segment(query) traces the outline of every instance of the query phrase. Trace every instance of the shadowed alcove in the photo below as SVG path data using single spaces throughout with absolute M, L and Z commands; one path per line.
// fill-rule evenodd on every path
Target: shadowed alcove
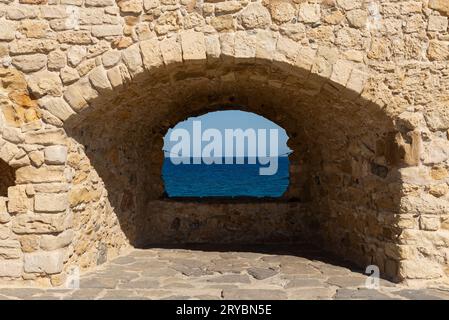
M 307 240 L 360 265 L 375 263 L 387 274 L 396 275 L 397 263 L 385 256 L 385 245 L 395 243 L 399 230 L 396 223 L 400 197 L 401 181 L 397 170 L 401 161 L 395 138 L 396 134 L 392 120 L 374 103 L 365 100 L 350 90 L 314 74 L 305 80 L 302 71 L 287 65 L 252 61 L 236 63 L 221 60 L 213 63 L 198 61 L 153 69 L 149 72 L 136 75 L 114 91 L 100 91 L 97 97 L 89 101 L 90 107 L 67 121 L 65 127 L 72 142 L 70 147 L 74 158 L 69 157 L 69 164 L 73 170 L 73 194 L 88 191 L 91 195 L 87 202 L 72 196 L 71 207 L 76 214 L 74 224 L 78 229 L 76 243 L 89 243 L 97 253 L 129 241 L 134 247 L 148 247 L 154 244 L 181 245 L 192 243 L 297 243 Z M 289 137 L 288 147 L 295 151 L 290 157 L 290 185 L 285 195 L 280 200 L 259 202 L 239 200 L 202 201 L 194 200 L 179 201 L 165 198 L 161 172 L 164 156 L 161 151 L 167 130 L 186 118 L 220 110 L 232 110 L 237 109 L 255 113 L 276 123 L 285 129 Z M 110 217 L 116 217 L 116 223 L 111 223 Z

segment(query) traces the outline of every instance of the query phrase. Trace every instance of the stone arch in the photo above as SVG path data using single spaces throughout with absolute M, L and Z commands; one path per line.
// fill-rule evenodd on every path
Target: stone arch
M 68 116 L 64 126 L 70 139 L 69 162 L 74 178 L 70 198 L 72 208 L 81 219 L 74 222 L 76 236 L 72 263 L 83 259 L 88 266 L 105 260 L 109 250 L 118 250 L 129 241 L 137 247 L 157 242 L 179 243 L 185 241 L 252 241 L 274 241 L 313 236 L 327 245 L 329 250 L 339 252 L 348 259 L 361 265 L 375 263 L 390 277 L 398 277 L 398 261 L 384 254 L 388 246 L 395 246 L 401 187 L 399 168 L 417 157 L 410 152 L 413 145 L 399 139 L 400 134 L 394 122 L 394 108 L 384 106 L 393 102 L 386 87 L 378 86 L 375 75 L 363 65 L 347 61 L 329 46 L 314 49 L 300 45 L 275 32 L 257 30 L 217 36 L 189 31 L 162 40 L 152 39 L 135 44 L 121 52 L 121 62 L 110 67 L 98 66 L 85 77 L 65 89 L 63 97 L 76 114 Z M 265 204 L 282 211 L 275 220 L 281 231 L 275 233 L 267 218 L 268 209 L 245 203 L 232 206 L 219 204 L 221 213 L 208 222 L 207 211 L 211 209 L 206 203 L 198 215 L 182 214 L 181 206 L 198 208 L 200 204 L 180 204 L 161 200 L 163 188 L 160 176 L 162 161 L 162 137 L 167 129 L 186 117 L 237 106 L 242 110 L 257 113 L 284 127 L 291 136 L 291 148 L 298 151 L 292 159 L 292 183 L 285 203 Z M 229 229 L 243 221 L 226 221 L 225 212 L 241 212 L 243 207 L 249 212 L 245 226 L 254 225 L 244 237 L 214 232 L 224 227 Z M 158 215 L 158 213 L 179 210 L 179 215 Z M 111 227 L 98 226 L 98 220 Z
M 364 2 L 346 1 L 213 1 L 144 0 L 102 1 L 88 0 L 69 4 L 42 4 L 9 3 L 1 20 L 0 58 L 0 137 L 0 157 L 16 169 L 17 184 L 12 197 L 20 207 L 0 225 L 19 252 L 7 268 L 0 264 L 0 277 L 14 277 L 56 285 L 63 281 L 62 269 L 75 264 L 84 268 L 93 266 L 120 252 L 137 232 L 134 216 L 125 210 L 133 206 L 137 176 L 132 172 L 147 172 L 153 184 L 147 193 L 158 197 L 160 131 L 173 125 L 175 114 L 192 114 L 220 108 L 232 102 L 260 113 L 290 129 L 297 150 L 291 175 L 298 178 L 289 194 L 289 202 L 263 205 L 258 211 L 285 210 L 280 230 L 308 231 L 321 238 L 323 245 L 360 264 L 377 263 L 385 274 L 402 279 L 447 279 L 449 224 L 449 181 L 447 72 L 446 11 L 439 1 Z M 140 157 L 154 161 L 146 168 L 130 168 L 127 163 L 138 163 Z M 150 199 L 156 211 L 171 208 L 171 204 Z M 143 136 L 139 120 L 154 124 Z M 215 206 L 228 215 L 239 211 L 220 204 Z M 106 162 L 129 170 L 108 170 Z M 130 106 L 140 102 L 149 107 L 134 109 Z M 194 234 L 187 229 L 179 240 Z M 155 100 L 145 102 L 145 92 Z M 204 206 L 203 213 L 212 212 Z

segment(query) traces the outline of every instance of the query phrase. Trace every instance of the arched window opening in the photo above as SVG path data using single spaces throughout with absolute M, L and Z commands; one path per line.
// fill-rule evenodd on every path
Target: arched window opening
M 288 156 L 291 152 L 287 145 L 288 136 L 284 129 L 263 117 L 253 113 L 236 110 L 211 112 L 201 116 L 189 118 L 168 131 L 164 139 L 164 162 L 162 173 L 165 186 L 165 191 L 168 197 L 238 197 L 275 198 L 282 197 L 289 185 L 289 161 Z

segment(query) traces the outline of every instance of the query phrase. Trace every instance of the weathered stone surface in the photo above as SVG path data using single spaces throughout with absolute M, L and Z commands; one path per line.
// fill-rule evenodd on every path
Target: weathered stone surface
M 443 14 L 447 16 L 449 16 L 449 3 L 448 5 L 447 1 L 441 0 L 429 0 L 428 7 L 429 5 L 429 8 L 439 11 Z
M 51 97 L 47 96 L 42 98 L 38 102 L 41 107 L 46 109 L 47 110 L 52 114 L 60 119 L 64 121 L 66 120 L 75 113 L 70 107 L 62 98 L 56 97 Z
M 66 229 L 67 220 L 67 216 L 64 214 L 21 214 L 16 217 L 13 222 L 12 227 L 13 232 L 20 234 L 44 234 L 61 232 Z
M 449 120 L 447 89 L 448 34 L 447 1 L 396 1 L 377 3 L 345 0 L 325 1 L 275 1 L 107 0 L 14 1 L 0 0 L 0 183 L 0 197 L 5 197 L 12 186 L 11 196 L 2 202 L 17 212 L 0 209 L 0 240 L 20 237 L 23 252 L 38 252 L 42 232 L 52 233 L 44 247 L 48 250 L 69 245 L 68 264 L 90 268 L 117 254 L 130 243 L 149 240 L 207 242 L 287 241 L 300 236 L 323 239 L 323 247 L 358 262 L 371 261 L 393 278 L 435 279 L 417 272 L 427 262 L 446 279 L 445 259 L 448 244 Z M 200 114 L 222 105 L 234 105 L 267 117 L 286 129 L 292 150 L 289 185 L 285 200 L 274 203 L 182 203 L 152 200 L 161 198 L 164 188 L 160 173 L 162 165 L 162 134 L 184 117 Z M 244 274 L 251 265 L 246 252 L 210 266 L 190 267 L 180 262 L 169 273 L 199 277 L 210 276 L 212 272 Z M 272 260 L 269 265 L 252 267 L 280 271 L 267 282 L 281 278 L 288 282 L 295 276 L 318 276 L 317 264 L 297 263 L 287 266 L 283 257 L 281 263 Z M 42 194 L 58 195 L 67 193 L 74 223 L 56 217 L 64 205 L 41 200 Z M 161 283 L 164 298 L 184 295 L 164 290 L 190 287 L 178 281 Z M 25 272 L 24 279 L 62 283 L 61 273 L 47 278 Z M 75 230 L 77 241 L 71 245 L 55 236 L 68 228 Z M 308 295 L 299 288 L 288 288 L 288 298 Z M 355 298 L 372 295 L 360 290 L 348 290 L 347 295 Z M 147 212 L 169 212 L 148 220 Z M 6 250 L 2 256 L 17 257 L 19 252 Z M 220 297 L 220 293 L 205 291 L 202 295 Z M 347 272 L 327 271 L 343 278 Z M 46 207 L 54 213 L 40 213 Z M 250 278 L 251 283 L 265 281 Z M 331 291 L 322 290 L 323 298 Z
M 0 40 L 5 41 L 9 41 L 14 39 L 15 37 L 15 35 L 16 27 L 14 23 L 10 21 L 0 21 Z
M 245 9 L 241 11 L 240 16 L 241 22 L 244 27 L 248 29 L 263 28 L 269 25 L 271 21 L 271 17 L 269 12 L 267 8 L 258 3 L 250 3 Z
M 61 272 L 63 267 L 64 251 L 62 250 L 54 250 L 56 251 L 40 252 L 26 253 L 24 256 L 24 271 L 30 273 L 37 273 L 56 274 Z
M 12 61 L 13 65 L 17 67 L 20 70 L 24 72 L 32 72 L 40 70 L 46 66 L 47 64 L 47 56 L 43 54 L 37 54 L 33 55 L 26 55 L 14 57 Z
M 46 251 L 51 251 L 63 248 L 68 246 L 72 241 L 74 237 L 74 231 L 72 230 L 67 230 L 55 236 L 53 235 L 42 235 L 40 239 L 40 248 Z
M 11 260 L 7 261 L 2 261 L 0 264 L 0 277 L 8 277 L 17 278 L 21 277 L 23 270 L 23 262 L 20 260 Z
M 46 167 L 36 168 L 29 166 L 17 169 L 16 173 L 17 183 L 36 183 L 57 182 L 61 182 L 66 180 L 66 179 L 63 173 L 63 168 L 59 167 Z
M 31 209 L 30 204 L 30 200 L 26 193 L 26 186 L 15 186 L 13 187 L 9 187 L 8 190 L 8 212 L 13 213 L 24 213 Z
M 206 52 L 204 34 L 197 32 L 185 32 L 180 35 L 183 57 L 186 62 L 187 61 L 203 60 L 206 59 Z
M 51 194 L 37 193 L 34 198 L 34 206 L 35 212 L 50 213 L 60 212 L 64 212 L 68 207 L 67 194 Z
M 41 97 L 46 95 L 55 96 L 62 96 L 62 83 L 60 78 L 58 74 L 54 72 L 45 71 L 41 71 L 36 73 L 29 77 L 28 81 L 29 87 L 32 93 L 36 95 L 37 97 Z
M 140 46 L 142 54 L 143 59 L 143 63 L 146 69 L 149 70 L 152 68 L 160 66 L 163 64 L 163 60 L 160 47 L 159 48 L 159 43 L 157 40 L 153 39 L 154 40 L 148 40 L 141 42 Z

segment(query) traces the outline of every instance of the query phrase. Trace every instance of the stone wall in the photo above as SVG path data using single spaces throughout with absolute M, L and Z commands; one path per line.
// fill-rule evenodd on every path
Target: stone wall
M 0 276 L 3 281 L 48 285 L 63 284 L 65 271 L 71 266 L 90 268 L 145 240 L 145 230 L 156 228 L 161 221 L 148 219 L 156 210 L 150 204 L 162 198 L 162 137 L 168 129 L 187 117 L 215 110 L 240 109 L 258 113 L 284 127 L 290 136 L 289 145 L 295 152 L 291 158 L 291 185 L 284 201 L 301 201 L 314 221 L 308 225 L 315 241 L 360 265 L 377 264 L 384 275 L 397 280 L 447 281 L 449 253 L 449 203 L 448 198 L 449 130 L 449 65 L 448 2 L 443 0 L 415 1 L 377 0 L 368 1 L 334 0 L 221 1 L 216 0 L 0 0 L 0 159 L 16 171 L 15 185 L 8 188 L 8 196 L 0 199 Z M 210 205 L 198 203 L 198 210 L 209 210 Z M 273 209 L 277 222 L 283 214 Z

